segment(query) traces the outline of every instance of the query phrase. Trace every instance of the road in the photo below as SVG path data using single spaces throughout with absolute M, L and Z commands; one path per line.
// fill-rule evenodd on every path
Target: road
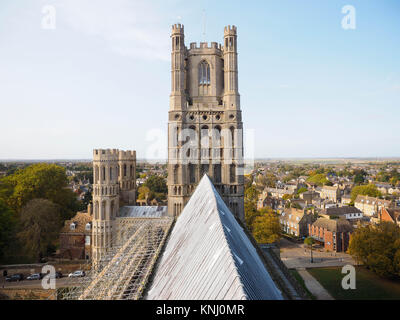
M 0 288 L 13 289 L 11 288 L 25 289 L 23 288 L 32 289 L 42 289 L 42 280 L 27 280 L 12 282 L 6 282 L 4 278 L 5 277 L 0 277 Z M 78 283 L 81 279 L 77 278 L 73 278 L 63 277 L 64 278 L 55 279 L 56 281 L 56 288 L 68 286 L 71 286 Z

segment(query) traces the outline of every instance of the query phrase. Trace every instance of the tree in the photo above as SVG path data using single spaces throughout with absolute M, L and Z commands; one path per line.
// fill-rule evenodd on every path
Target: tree
M 146 199 L 147 196 L 148 198 L 150 191 L 150 190 L 147 186 L 143 185 L 144 186 L 139 187 L 138 192 L 139 193 L 138 198 L 140 200 Z
M 304 244 L 310 247 L 310 254 L 311 254 L 310 258 L 310 262 L 313 263 L 313 256 L 312 252 L 313 248 L 313 243 L 314 245 L 315 241 L 312 237 L 308 237 L 304 240 Z
M 21 230 L 18 234 L 18 237 L 23 244 L 27 254 L 36 259 L 37 262 L 41 262 L 42 258 L 48 251 L 48 249 L 54 242 L 58 238 L 62 223 L 60 211 L 60 206 L 45 199 L 32 199 L 22 209 L 20 213 L 20 220 Z
M 300 194 L 308 191 L 308 189 L 304 187 L 300 188 L 297 192 L 297 194 L 299 194 L 300 196 Z
M 68 180 L 66 175 L 65 168 L 54 164 L 38 163 L 16 171 L 15 173 L 2 179 L 1 184 L 3 187 L 3 193 L 8 191 L 9 195 L 7 199 L 7 204 L 18 213 L 30 200 L 39 198 L 48 200 L 59 205 L 61 209 L 61 214 L 63 219 L 70 219 L 79 208 L 79 204 L 73 191 L 68 188 Z
M 375 226 L 367 225 L 358 227 L 352 235 L 349 245 L 348 251 L 356 261 L 363 264 L 374 272 L 381 276 L 393 278 L 400 278 L 400 228 L 395 223 L 389 222 L 382 222 Z
M 14 212 L 8 207 L 2 199 L 0 199 L 0 261 L 4 257 L 7 251 L 7 248 L 9 248 L 10 244 L 13 240 L 16 225 L 16 221 L 14 216 Z
M 354 177 L 354 183 L 356 184 L 360 184 L 364 183 L 364 177 L 363 175 L 359 173 L 360 174 L 356 174 Z
M 315 185 L 322 186 L 328 183 L 329 181 L 324 173 L 317 173 L 311 176 L 307 179 L 307 182 L 317 184 Z
M 287 200 L 292 199 L 293 196 L 289 194 L 284 194 L 282 197 L 283 200 Z
M 281 235 L 281 227 L 279 217 L 271 211 L 264 213 L 260 213 L 260 215 L 255 218 L 253 223 L 252 232 L 254 237 L 258 243 L 271 243 L 275 242 L 280 239 Z
M 155 175 L 151 175 L 147 180 L 145 184 L 150 190 L 151 191 L 155 193 L 167 193 L 168 191 L 167 185 L 166 184 L 166 180 L 162 177 Z
M 353 204 L 358 195 L 363 195 L 373 197 L 378 197 L 382 196 L 381 192 L 377 189 L 376 185 L 372 184 L 367 184 L 369 185 L 363 185 L 354 187 L 351 192 L 351 201 Z
M 252 202 L 256 203 L 258 199 L 259 192 L 257 190 L 254 186 L 249 186 L 251 187 L 246 188 L 244 194 L 244 200 L 248 202 Z

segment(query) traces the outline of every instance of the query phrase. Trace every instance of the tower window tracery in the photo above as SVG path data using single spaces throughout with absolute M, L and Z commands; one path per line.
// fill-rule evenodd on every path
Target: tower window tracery
M 210 66 L 207 61 L 203 60 L 199 65 L 199 71 L 198 69 L 199 77 L 199 85 L 209 85 L 210 83 Z

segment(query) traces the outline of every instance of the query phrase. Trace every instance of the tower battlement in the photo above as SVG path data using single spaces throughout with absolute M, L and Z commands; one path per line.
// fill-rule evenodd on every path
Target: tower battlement
M 118 156 L 119 150 L 117 149 L 94 149 L 93 152 L 93 160 L 104 161 L 114 161 L 118 160 Z
M 220 50 L 222 49 L 222 45 L 216 42 L 211 42 L 210 46 L 208 42 L 200 42 L 199 44 L 195 42 L 191 42 L 193 43 L 190 43 L 190 49 L 205 49 L 203 48 L 210 49 L 216 49 Z
M 224 28 L 224 33 L 225 37 L 227 35 L 236 35 L 237 31 L 237 30 L 236 26 L 232 25 L 232 26 L 229 25 Z
M 119 160 L 136 160 L 136 151 L 132 150 L 122 151 L 124 150 L 119 150 Z
M 183 34 L 184 32 L 184 26 L 179 23 L 177 24 L 172 25 L 172 34 Z

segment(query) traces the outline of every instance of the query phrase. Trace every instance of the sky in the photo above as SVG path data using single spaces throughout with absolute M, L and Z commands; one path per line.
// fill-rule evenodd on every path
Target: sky
M 193 1 L 189 0 L 155 1 L 120 0 L 0 0 L 0 159 L 90 159 L 94 148 L 136 149 L 138 158 L 166 158 L 168 109 L 170 89 L 170 33 L 172 23 L 182 23 L 185 27 L 185 42 L 222 42 L 224 25 L 236 25 L 238 29 L 239 88 L 245 133 L 253 141 L 251 154 L 256 158 L 321 157 L 400 157 L 400 1 L 394 0 L 305 0 Z M 349 12 L 341 12 L 346 4 L 355 8 L 355 29 L 344 29 L 341 22 Z

